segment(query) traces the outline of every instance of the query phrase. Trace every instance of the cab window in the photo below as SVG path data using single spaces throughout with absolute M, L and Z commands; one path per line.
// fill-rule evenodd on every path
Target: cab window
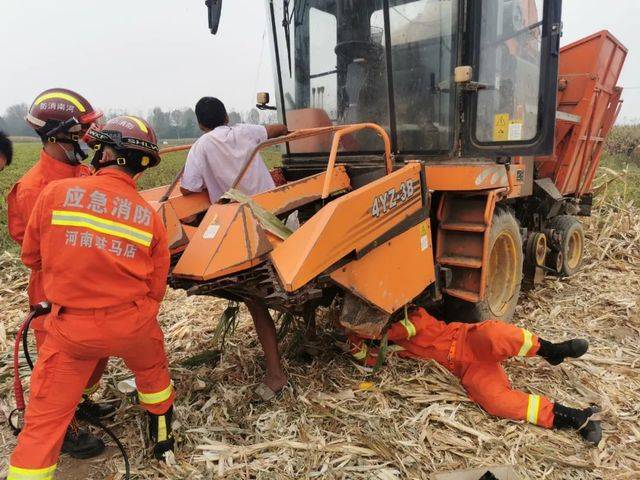
M 539 134 L 540 122 L 541 100 L 540 96 L 541 70 L 542 30 L 543 0 L 481 0 L 481 13 L 479 55 L 479 62 L 477 108 L 475 131 L 476 140 L 480 143 L 510 143 L 531 141 Z

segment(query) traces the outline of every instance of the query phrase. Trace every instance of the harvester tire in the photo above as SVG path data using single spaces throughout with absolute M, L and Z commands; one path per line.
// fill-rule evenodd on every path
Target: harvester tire
M 573 275 L 580 269 L 583 260 L 585 240 L 583 226 L 575 217 L 568 215 L 561 215 L 550 220 L 547 227 L 556 231 L 561 237 L 560 245 L 561 259 L 558 260 L 558 268 L 557 273 L 564 278 Z
M 447 320 L 474 323 L 493 319 L 508 322 L 512 320 L 521 289 L 524 256 L 523 251 L 523 243 L 518 221 L 508 209 L 498 208 L 494 214 L 489 237 L 489 258 L 486 267 L 485 298 L 477 303 L 471 303 L 445 295 L 445 309 Z

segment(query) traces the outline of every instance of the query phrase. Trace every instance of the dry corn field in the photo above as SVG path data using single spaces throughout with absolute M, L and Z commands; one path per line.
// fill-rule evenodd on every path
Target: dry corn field
M 598 448 L 587 447 L 576 433 L 556 432 L 490 417 L 468 401 L 457 381 L 436 364 L 390 358 L 385 369 L 371 375 L 353 366 L 329 327 L 331 312 L 324 312 L 323 348 L 313 356 L 299 349 L 294 332 L 281 343 L 290 384 L 278 400 L 269 404 L 252 404 L 252 391 L 262 376 L 261 351 L 247 315 L 229 338 L 222 356 L 204 354 L 216 348 L 214 329 L 226 302 L 208 298 L 186 297 L 183 292 L 169 291 L 159 319 L 164 327 L 172 374 L 178 393 L 174 427 L 180 445 L 167 466 L 150 459 L 144 447 L 145 425 L 141 409 L 117 391 L 115 384 L 130 375 L 120 362 L 112 360 L 98 398 L 104 401 L 115 400 L 123 402 L 111 424 L 131 456 L 133 479 L 281 478 L 428 479 L 432 472 L 495 464 L 513 464 L 522 479 L 640 479 L 640 210 L 631 203 L 601 201 L 592 219 L 586 220 L 588 255 L 580 273 L 569 279 L 546 278 L 544 285 L 522 297 L 515 321 L 552 341 L 583 335 L 592 342 L 589 355 L 556 368 L 539 359 L 513 360 L 505 365 L 515 386 L 574 406 L 601 405 L 604 437 Z M 26 277 L 16 258 L 6 254 L 0 258 L 0 308 L 2 356 L 0 409 L 7 415 L 13 408 L 11 361 L 11 348 L 17 325 L 24 314 Z M 80 463 L 63 456 L 57 478 L 123 479 L 123 465 L 117 450 L 110 448 L 106 457 Z M 16 441 L 6 424 L 0 430 L 3 457 L 7 458 Z

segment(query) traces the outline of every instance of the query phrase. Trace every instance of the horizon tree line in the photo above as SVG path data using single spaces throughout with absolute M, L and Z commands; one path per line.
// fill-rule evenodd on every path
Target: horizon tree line
M 161 107 L 155 107 L 145 115 L 141 115 L 151 124 L 160 140 L 194 138 L 201 135 L 193 108 L 183 108 L 164 111 Z M 10 105 L 2 116 L 0 114 L 0 130 L 11 136 L 28 137 L 37 137 L 36 133 L 27 125 L 24 119 L 30 106 L 25 103 Z M 231 125 L 242 123 L 260 124 L 277 122 L 277 116 L 273 111 L 261 112 L 255 108 L 245 111 L 238 111 L 234 109 L 229 111 L 229 120 Z M 105 110 L 105 120 L 125 114 L 124 110 L 116 109 Z

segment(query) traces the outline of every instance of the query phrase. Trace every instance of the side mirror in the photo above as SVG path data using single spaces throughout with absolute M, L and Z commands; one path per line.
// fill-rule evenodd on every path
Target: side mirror
M 256 107 L 261 110 L 277 110 L 277 107 L 270 106 L 268 105 L 270 101 L 270 96 L 268 92 L 258 92 L 257 95 L 256 101 L 257 101 Z
M 222 4 L 222 0 L 205 0 L 205 4 L 208 10 L 208 17 L 209 29 L 214 36 L 217 33 L 220 21 Z

